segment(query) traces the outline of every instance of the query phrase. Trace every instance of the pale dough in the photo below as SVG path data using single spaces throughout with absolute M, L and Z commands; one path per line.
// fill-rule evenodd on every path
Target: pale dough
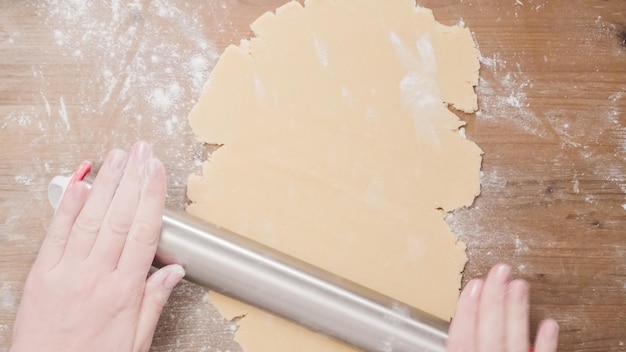
M 257 37 L 226 49 L 213 71 L 203 94 L 188 120 L 201 142 L 223 145 L 203 164 L 203 175 L 191 175 L 188 182 L 189 212 L 448 320 L 452 316 L 458 295 L 461 273 L 466 262 L 465 247 L 449 229 L 444 219 L 448 212 L 471 203 L 480 190 L 479 181 L 481 150 L 458 132 L 463 123 L 446 105 L 468 112 L 477 110 L 477 100 L 473 87 L 477 84 L 479 65 L 470 30 L 457 26 L 449 27 L 436 23 L 430 10 L 414 6 L 414 0 L 310 0 L 305 7 L 294 1 L 260 17 L 251 27 Z M 212 293 L 211 300 L 226 318 L 244 315 L 235 338 L 247 352 L 340 351 L 351 349 L 250 307 Z

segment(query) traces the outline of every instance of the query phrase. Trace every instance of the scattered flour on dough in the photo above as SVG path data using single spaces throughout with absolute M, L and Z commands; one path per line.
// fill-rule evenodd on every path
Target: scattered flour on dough
M 203 166 L 203 175 L 191 175 L 188 182 L 189 212 L 248 237 L 449 320 L 458 296 L 460 274 L 466 262 L 465 247 L 443 222 L 444 213 L 469 205 L 478 193 L 481 150 L 458 130 L 464 124 L 445 104 L 470 113 L 476 110 L 476 97 L 473 87 L 477 82 L 479 64 L 470 31 L 460 27 L 448 27 L 437 23 L 429 9 L 417 8 L 411 0 L 334 1 L 310 0 L 303 6 L 293 1 L 273 12 L 264 14 L 251 25 L 256 37 L 225 50 L 212 73 L 207 88 L 188 119 L 201 142 L 222 145 Z M 211 299 L 226 318 L 241 316 L 237 340 L 246 351 L 350 350 L 287 322 L 211 292 Z M 412 281 L 388 273 L 412 272 Z M 353 20 L 360 26 L 345 26 L 345 18 Z M 361 26 L 373 19 L 382 26 Z M 428 289 L 418 283 L 428 281 Z

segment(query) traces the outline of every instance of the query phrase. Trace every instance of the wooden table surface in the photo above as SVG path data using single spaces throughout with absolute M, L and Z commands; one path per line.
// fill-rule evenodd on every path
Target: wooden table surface
M 482 68 L 479 88 L 480 112 L 465 116 L 467 136 L 484 150 L 482 193 L 473 207 L 455 212 L 447 221 L 469 247 L 470 260 L 463 279 L 485 275 L 491 265 L 503 261 L 512 264 L 516 276 L 529 280 L 532 286 L 532 322 L 551 315 L 560 322 L 562 331 L 560 345 L 562 351 L 626 351 L 626 69 L 626 2 L 622 0 L 425 0 L 418 3 L 433 9 L 437 19 L 446 24 L 463 23 L 472 30 L 479 47 Z M 128 147 L 138 138 L 150 140 L 168 168 L 171 206 L 184 207 L 186 175 L 197 170 L 206 150 L 194 140 L 185 119 L 218 56 L 226 46 L 251 35 L 248 25 L 259 15 L 284 1 L 238 0 L 174 0 L 91 2 L 51 0 L 0 1 L 0 294 L 0 351 L 7 350 L 22 286 L 52 215 L 45 190 L 53 174 L 68 173 L 83 159 L 100 160 L 111 147 Z M 187 282 L 177 288 L 162 317 L 152 351 L 237 351 L 230 324 L 217 316 L 201 288 Z

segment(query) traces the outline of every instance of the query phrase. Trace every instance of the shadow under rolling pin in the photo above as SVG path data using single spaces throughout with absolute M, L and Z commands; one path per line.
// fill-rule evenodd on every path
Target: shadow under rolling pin
M 323 335 L 334 338 L 366 351 L 379 352 L 444 352 L 447 338 L 448 322 L 355 283 L 225 229 L 201 220 L 184 212 L 166 208 L 163 215 L 162 231 L 154 263 L 157 267 L 177 263 L 185 268 L 187 280 L 290 320 Z M 71 178 L 57 175 L 49 185 L 49 199 L 55 210 Z M 92 176 L 81 175 L 77 177 L 91 184 Z

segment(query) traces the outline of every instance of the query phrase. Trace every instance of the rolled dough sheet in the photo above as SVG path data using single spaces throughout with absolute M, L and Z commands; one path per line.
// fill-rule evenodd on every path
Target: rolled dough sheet
M 443 26 L 434 20 L 431 10 L 414 6 L 413 0 L 309 0 L 303 6 L 294 1 L 260 17 L 251 26 L 257 37 L 226 49 L 214 69 L 199 102 L 188 118 L 200 142 L 222 145 L 203 165 L 202 175 L 190 175 L 188 183 L 188 212 L 448 320 L 453 313 L 466 257 L 464 246 L 443 221 L 448 211 L 471 204 L 479 191 L 481 150 L 458 131 L 463 124 L 447 105 L 471 113 L 477 109 L 477 99 L 473 89 L 477 83 L 479 66 L 471 33 L 467 28 Z M 235 338 L 246 351 L 342 351 L 350 348 L 243 304 L 212 293 L 209 298 L 227 319 L 243 315 Z

